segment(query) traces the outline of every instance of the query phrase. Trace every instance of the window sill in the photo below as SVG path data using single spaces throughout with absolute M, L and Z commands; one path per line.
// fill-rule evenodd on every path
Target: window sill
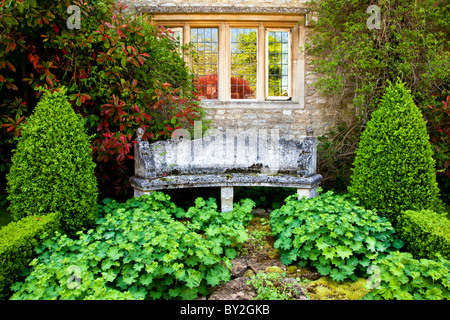
M 302 104 L 298 101 L 286 100 L 273 100 L 261 101 L 251 100 L 247 101 L 243 100 L 232 100 L 228 101 L 210 100 L 202 100 L 200 103 L 201 106 L 205 108 L 216 109 L 238 109 L 242 108 L 251 109 L 260 109 L 264 108 L 273 109 L 296 109 L 303 108 Z

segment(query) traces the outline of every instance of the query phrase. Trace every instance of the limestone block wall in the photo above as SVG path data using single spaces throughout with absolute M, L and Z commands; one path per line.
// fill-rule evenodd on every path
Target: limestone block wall
M 244 129 L 248 128 L 259 129 L 278 129 L 281 137 L 288 139 L 303 139 L 306 135 L 306 127 L 313 126 L 315 136 L 323 135 L 336 125 L 337 116 L 340 112 L 328 101 L 317 92 L 313 85 L 318 76 L 313 72 L 311 64 L 313 58 L 303 53 L 298 61 L 302 65 L 301 72 L 298 76 L 299 94 L 298 98 L 291 101 L 261 101 L 257 102 L 239 101 L 210 101 L 204 100 L 200 103 L 207 111 L 206 119 L 211 120 L 212 127 L 221 130 L 232 128 Z M 301 15 L 305 18 L 298 22 L 302 35 L 303 43 L 299 43 L 299 51 L 301 46 L 308 42 L 312 29 L 305 20 L 308 21 L 308 9 L 305 0 L 228 0 L 222 1 L 210 0 L 127 0 L 129 8 L 136 8 L 141 12 L 147 12 L 166 15 L 171 13 L 179 15 L 184 13 L 188 14 L 215 13 L 220 20 L 220 12 L 246 15 L 254 13 L 261 14 L 294 14 Z
M 309 125 L 313 127 L 315 136 L 326 134 L 335 123 L 336 110 L 327 107 L 326 103 L 323 100 L 322 103 L 316 103 L 313 108 L 297 108 L 298 104 L 286 102 L 282 105 L 277 105 L 273 103 L 264 108 L 251 106 L 253 104 L 240 103 L 233 106 L 233 108 L 228 107 L 220 108 L 220 105 L 213 108 L 206 106 L 207 114 L 205 118 L 212 121 L 212 126 L 220 130 L 225 130 L 228 128 L 240 128 L 244 129 L 248 128 L 261 129 L 277 129 L 281 137 L 288 139 L 303 139 L 306 135 L 306 130 Z

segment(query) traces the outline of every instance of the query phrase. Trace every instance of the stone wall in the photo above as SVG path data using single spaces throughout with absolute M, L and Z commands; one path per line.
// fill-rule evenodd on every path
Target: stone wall
M 207 113 L 206 119 L 211 120 L 214 127 L 220 130 L 225 130 L 228 128 L 244 128 L 267 129 L 278 129 L 281 137 L 288 139 L 303 139 L 306 135 L 306 127 L 312 126 L 315 132 L 315 136 L 326 134 L 331 127 L 335 124 L 334 120 L 337 113 L 336 109 L 328 108 L 325 100 L 321 98 L 315 98 L 312 93 L 307 99 L 315 102 L 308 104 L 311 107 L 298 108 L 298 104 L 289 102 L 271 103 L 267 103 L 266 107 L 261 108 L 259 103 L 257 107 L 252 107 L 252 103 L 236 103 L 231 109 L 228 104 L 224 109 L 220 107 L 222 103 L 217 103 L 213 108 L 206 105 Z
M 203 100 L 202 104 L 207 111 L 206 119 L 211 120 L 212 127 L 224 130 L 232 128 L 279 129 L 280 136 L 287 139 L 303 139 L 306 135 L 306 126 L 313 126 L 316 136 L 327 134 L 330 128 L 335 127 L 337 118 L 340 112 L 314 89 L 313 84 L 318 75 L 312 71 L 311 62 L 313 58 L 305 54 L 299 62 L 304 63 L 304 75 L 300 75 L 299 80 L 303 82 L 303 94 L 298 101 L 269 101 L 261 102 L 227 101 L 229 102 Z M 204 12 L 211 13 L 230 12 L 246 14 L 252 13 L 282 13 L 308 15 L 308 10 L 304 0 L 227 0 L 223 1 L 213 0 L 127 0 L 130 7 L 136 8 L 141 12 L 174 13 L 200 13 Z M 301 22 L 300 28 L 304 28 L 305 41 L 308 42 L 312 28 Z M 307 22 L 309 17 L 305 16 Z

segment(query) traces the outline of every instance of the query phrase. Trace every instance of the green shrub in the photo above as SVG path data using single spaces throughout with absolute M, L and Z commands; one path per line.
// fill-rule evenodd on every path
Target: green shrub
M 377 270 L 372 277 L 368 285 L 373 290 L 364 297 L 365 300 L 436 300 L 450 299 L 450 261 L 441 257 L 437 260 L 419 259 L 421 260 L 414 259 L 410 253 L 397 251 L 390 254 L 384 258 L 374 262 L 374 270 Z
M 122 299 L 125 294 L 127 298 L 140 299 L 195 299 L 198 294 L 207 295 L 211 287 L 229 280 L 231 264 L 222 247 L 203 233 L 194 232 L 196 222 L 191 222 L 187 219 L 175 220 L 174 215 L 182 215 L 183 210 L 170 201 L 170 197 L 159 191 L 120 203 L 110 199 L 105 200 L 100 212 L 105 215 L 97 220 L 97 227 L 86 232 L 79 232 L 79 239 L 73 240 L 64 235 L 45 240 L 38 250 L 40 256 L 32 262 L 34 268 L 23 283 L 19 282 L 12 287 L 17 291 L 11 298 L 15 299 Z M 102 291 L 107 296 L 101 296 Z
M 34 112 L 30 117 L 27 124 L 22 127 L 22 134 L 12 159 L 12 165 L 8 178 L 7 192 L 10 203 L 9 209 L 14 219 L 18 220 L 29 215 L 42 214 L 49 212 L 61 212 L 61 222 L 63 230 L 73 234 L 84 226 L 88 226 L 93 223 L 97 209 L 97 183 L 94 174 L 95 165 L 92 158 L 89 139 L 84 130 L 84 123 L 82 118 L 74 112 L 65 94 L 65 88 L 53 93 L 47 92 L 43 95 Z
M 423 258 L 432 259 L 438 254 L 450 260 L 450 221 L 445 214 L 439 214 L 430 210 L 415 211 L 409 210 L 402 213 L 399 217 L 399 221 L 396 229 L 400 238 L 404 241 L 409 252 L 413 254 L 415 258 Z
M 395 227 L 397 215 L 404 210 L 432 209 L 440 212 L 444 209 L 439 199 L 439 190 L 436 182 L 435 163 L 432 157 L 433 154 L 426 129 L 426 125 L 419 110 L 411 98 L 410 91 L 406 89 L 402 83 L 398 81 L 395 85 L 391 85 L 387 88 L 379 109 L 374 112 L 361 137 L 355 160 L 351 184 L 348 190 L 350 194 L 360 200 L 360 204 L 368 209 L 376 209 L 378 213 L 387 217 Z
M 300 267 L 309 265 L 317 268 L 318 272 L 323 275 L 329 275 L 333 280 L 340 281 L 347 279 L 356 280 L 358 275 L 366 275 L 366 270 L 372 261 L 393 249 L 402 247 L 403 243 L 395 236 L 395 231 L 385 217 L 379 217 L 374 211 L 366 210 L 352 202 L 345 196 L 335 195 L 330 191 L 317 197 L 298 201 L 295 195 L 288 197 L 285 205 L 271 213 L 270 223 L 273 234 L 277 239 L 274 244 L 275 248 L 279 250 L 282 263 L 288 265 L 296 261 Z
M 57 213 L 51 213 L 51 214 L 39 216 L 29 216 L 16 222 L 12 222 L 0 229 L 0 299 L 6 299 L 10 294 L 10 288 L 11 284 L 18 280 L 20 275 L 24 272 L 28 265 L 36 255 L 34 251 L 35 246 L 41 242 L 40 236 L 46 233 L 51 234 L 59 228 L 59 217 Z

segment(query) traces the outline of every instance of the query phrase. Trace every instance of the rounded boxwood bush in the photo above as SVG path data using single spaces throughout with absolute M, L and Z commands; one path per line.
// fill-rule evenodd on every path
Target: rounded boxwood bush
M 361 137 L 355 160 L 351 184 L 348 189 L 349 193 L 360 201 L 360 204 L 368 209 L 376 209 L 378 213 L 386 216 L 395 226 L 398 214 L 405 210 L 412 210 L 429 209 L 439 211 L 443 210 L 442 204 L 439 199 L 439 191 L 436 180 L 435 163 L 425 123 L 419 110 L 414 103 L 410 93 L 400 81 L 395 84 L 390 84 L 387 88 L 379 109 L 374 112 Z
M 52 212 L 61 212 L 61 227 L 65 232 L 74 234 L 83 227 L 91 225 L 94 221 L 97 210 L 97 183 L 94 173 L 95 165 L 91 156 L 91 151 L 89 139 L 84 129 L 84 122 L 81 116 L 76 114 L 69 103 L 65 94 L 65 89 L 61 89 L 52 93 L 46 91 L 22 130 L 22 135 L 12 158 L 12 166 L 8 178 L 7 190 L 10 203 L 9 209 L 14 219 L 18 220 L 27 216 Z
M 398 218 L 397 231 L 401 239 L 404 241 L 409 252 L 416 258 L 434 259 L 438 255 L 439 255 L 450 261 L 450 220 L 443 214 L 439 214 L 430 210 L 426 210 L 416 211 L 408 210 L 401 213 Z
M 0 229 L 0 301 L 7 298 L 11 295 L 10 288 L 11 284 L 20 278 L 21 275 L 35 256 L 34 248 L 42 242 L 41 236 L 46 233 L 51 234 L 59 229 L 59 213 L 51 213 L 41 216 L 28 216 L 16 222 L 12 222 Z

